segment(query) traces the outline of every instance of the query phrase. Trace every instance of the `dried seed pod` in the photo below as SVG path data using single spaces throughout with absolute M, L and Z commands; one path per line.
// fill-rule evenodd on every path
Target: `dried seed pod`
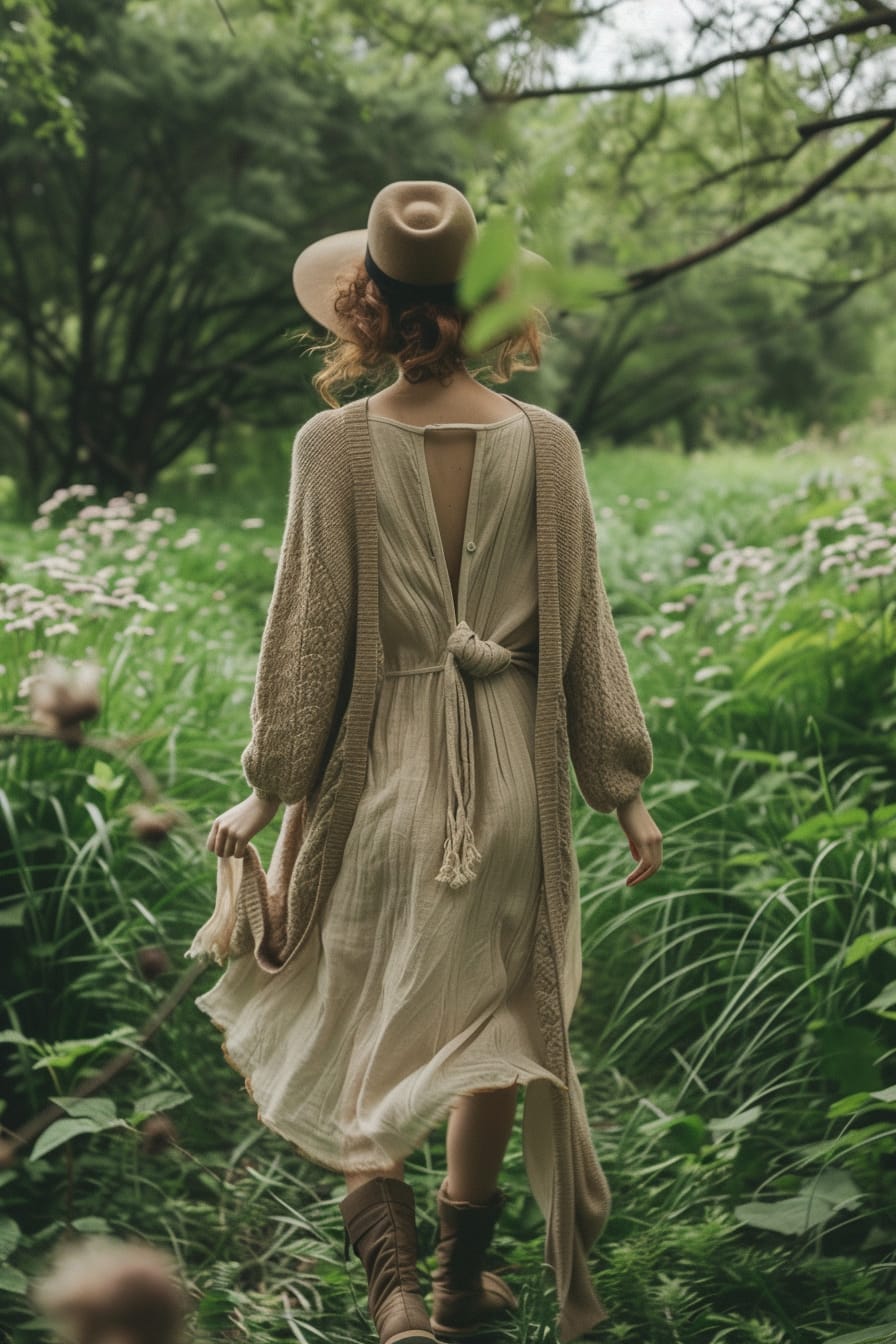
M 148 981 L 152 981 L 171 969 L 170 959 L 165 949 L 157 946 L 149 946 L 138 949 L 137 954 L 137 960 L 139 968 L 144 978 Z
M 89 663 L 76 667 L 67 667 L 58 660 L 51 658 L 45 660 L 34 674 L 29 686 L 29 712 L 33 721 L 73 742 L 80 740 L 80 723 L 97 717 L 100 711 L 99 679 L 102 671 L 98 665 Z
M 141 1151 L 148 1155 L 154 1156 L 168 1148 L 177 1139 L 177 1130 L 173 1123 L 168 1116 L 162 1113 L 157 1113 L 147 1118 L 141 1128 Z

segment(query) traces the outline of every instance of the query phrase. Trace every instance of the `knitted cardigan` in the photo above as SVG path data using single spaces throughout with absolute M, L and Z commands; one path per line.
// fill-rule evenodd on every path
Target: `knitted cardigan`
M 378 518 L 366 397 L 312 417 L 295 435 L 286 525 L 269 612 L 263 635 L 251 708 L 252 737 L 240 760 L 246 780 L 259 796 L 288 805 L 267 874 L 252 843 L 242 859 L 219 859 L 216 907 L 185 955 L 211 955 L 217 962 L 251 953 L 265 973 L 277 975 L 309 938 L 333 884 L 365 780 L 369 740 L 384 669 L 378 617 Z M 653 767 L 652 744 L 614 623 L 600 570 L 594 514 L 578 437 L 565 420 L 532 403 L 509 398 L 527 414 L 534 432 L 539 635 L 534 760 L 544 878 L 533 946 L 533 988 L 543 1045 L 543 1064 L 563 1082 L 563 1090 L 549 1083 L 554 1172 L 546 1215 L 545 1261 L 555 1270 L 561 1343 L 576 1339 L 608 1315 L 591 1282 L 586 1254 L 606 1225 L 611 1203 L 610 1189 L 594 1151 L 580 1084 L 569 1049 L 568 1028 L 574 1005 L 564 1002 L 563 984 L 571 899 L 578 901 L 570 806 L 570 758 L 581 794 L 592 809 L 606 814 L 636 795 Z

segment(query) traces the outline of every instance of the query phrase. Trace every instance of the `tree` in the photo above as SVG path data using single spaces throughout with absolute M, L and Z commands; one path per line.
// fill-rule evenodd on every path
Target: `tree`
M 442 109 L 422 109 L 401 93 L 379 108 L 376 136 L 357 97 L 317 60 L 315 50 L 274 23 L 245 24 L 236 43 L 209 8 L 199 29 L 189 5 L 173 23 L 173 12 L 82 16 L 74 3 L 67 18 L 87 29 L 78 85 L 85 116 L 85 153 L 78 159 L 65 143 L 35 140 L 24 130 L 8 129 L 2 147 L 6 188 L 0 214 L 4 246 L 0 260 L 0 422 L 5 426 L 0 465 L 24 482 L 31 505 L 54 487 L 80 477 L 105 490 L 148 489 L 158 472 L 200 438 L 213 443 L 223 418 L 238 417 L 279 428 L 311 407 L 309 395 L 299 392 L 285 331 L 302 319 L 290 282 L 291 264 L 301 247 L 323 233 L 359 225 L 358 208 L 387 181 L 395 153 L 420 176 L 451 172 L 447 150 L 437 150 Z
M 557 55 L 587 44 L 597 46 L 624 0 L 581 5 L 572 0 L 531 0 L 521 5 L 482 6 L 474 0 L 420 5 L 419 0 L 395 0 L 384 6 L 376 0 L 353 0 L 349 7 L 373 43 L 415 53 L 421 62 L 437 69 L 460 68 L 483 103 L 495 109 L 546 100 L 579 99 L 587 110 L 602 96 L 629 99 L 655 93 L 665 114 L 667 93 L 689 85 L 710 98 L 717 90 L 714 80 L 739 82 L 727 73 L 738 67 L 758 74 L 770 108 L 778 102 L 780 79 L 795 71 L 807 83 L 806 103 L 818 98 L 822 107 L 793 126 L 764 117 L 755 125 L 739 121 L 739 144 L 726 163 L 705 143 L 705 170 L 694 173 L 687 190 L 698 197 L 715 183 L 747 173 L 750 197 L 771 197 L 735 228 L 722 228 L 712 240 L 661 263 L 628 271 L 625 278 L 628 290 L 642 289 L 721 253 L 800 210 L 884 144 L 896 129 L 896 106 L 891 102 L 888 69 L 896 34 L 896 7 L 864 0 L 856 8 L 834 0 L 798 4 L 782 1 L 737 6 L 734 17 L 709 0 L 688 6 L 693 36 L 693 56 L 674 69 L 659 39 L 637 57 L 643 69 L 623 79 L 560 81 L 556 75 Z M 798 188 L 782 194 L 779 181 L 765 173 L 764 191 L 757 191 L 757 170 L 805 159 L 805 146 L 827 134 L 833 146 L 821 168 L 804 176 Z M 622 173 L 649 141 L 633 137 L 614 164 Z M 857 140 L 852 132 L 838 138 L 834 133 L 870 122 L 871 128 Z M 847 99 L 855 106 L 838 114 Z M 892 178 L 882 178 L 892 192 Z

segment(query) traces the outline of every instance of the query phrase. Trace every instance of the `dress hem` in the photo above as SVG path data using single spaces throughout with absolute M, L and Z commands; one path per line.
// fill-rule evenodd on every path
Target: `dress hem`
M 222 1033 L 221 1050 L 227 1064 L 243 1079 L 246 1092 L 256 1105 L 258 1121 L 290 1146 L 301 1158 L 338 1175 L 357 1174 L 365 1171 L 380 1172 L 383 1167 L 359 1167 L 353 1166 L 335 1167 L 331 1163 L 306 1151 L 271 1120 L 263 1114 L 254 1093 L 251 1074 L 245 1064 L 239 1062 L 229 1048 L 227 1038 L 228 1027 L 221 1023 L 206 1009 L 200 1007 L 215 1027 Z M 566 1086 L 553 1078 L 530 1078 L 527 1082 L 520 1078 L 518 1071 L 516 1077 L 507 1083 L 456 1094 L 448 1103 L 441 1103 L 419 1137 L 413 1140 L 407 1153 L 392 1160 L 393 1164 L 406 1161 L 429 1137 L 432 1131 L 447 1119 L 458 1099 L 462 1096 L 494 1091 L 516 1085 L 526 1087 L 532 1082 L 541 1081 L 549 1082 L 564 1091 L 569 1091 Z

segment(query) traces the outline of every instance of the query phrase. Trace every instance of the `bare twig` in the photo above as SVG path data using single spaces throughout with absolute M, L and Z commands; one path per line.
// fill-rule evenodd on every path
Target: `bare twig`
M 896 24 L 896 9 L 880 4 L 865 13 L 802 36 L 768 42 L 760 46 L 747 47 L 715 56 L 688 68 L 666 74 L 627 80 L 535 88 L 512 91 L 487 89 L 479 80 L 473 79 L 483 101 L 510 103 L 531 99 L 563 95 L 632 91 L 661 87 L 689 79 L 696 79 L 714 69 L 731 62 L 754 60 L 802 48 L 843 35 L 862 32 L 873 27 Z
M 215 0 L 216 6 L 229 31 L 232 36 L 236 36 L 234 29 L 221 3 L 221 0 Z
M 819 132 L 833 129 L 847 125 L 873 119 L 885 118 L 896 119 L 896 107 L 875 109 L 866 109 L 832 118 L 816 121 L 798 124 L 796 129 L 802 137 L 808 138 Z
M 896 119 L 891 119 L 857 146 L 841 157 L 828 169 L 811 180 L 795 194 L 780 204 L 706 246 L 662 265 L 628 273 L 626 277 L 632 290 L 642 289 L 659 282 L 674 273 L 680 272 L 730 248 L 747 237 L 757 233 L 786 216 L 796 212 L 890 136 L 896 129 Z

